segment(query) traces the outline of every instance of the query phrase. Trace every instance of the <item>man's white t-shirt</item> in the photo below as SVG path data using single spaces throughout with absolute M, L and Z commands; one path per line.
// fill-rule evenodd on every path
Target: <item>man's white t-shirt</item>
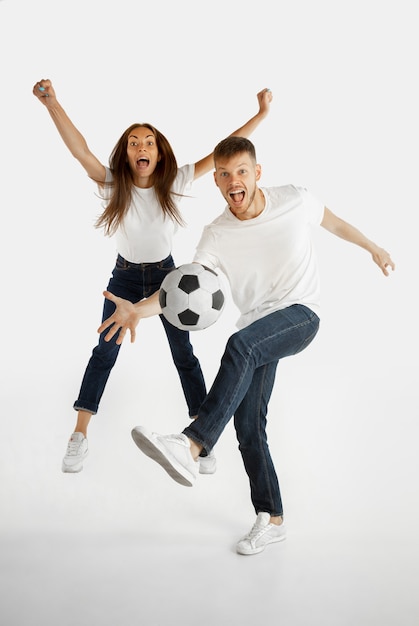
M 157 262 L 166 258 L 172 251 L 173 237 L 179 225 L 171 217 L 164 214 L 153 187 L 144 189 L 137 187 L 133 187 L 130 206 L 122 224 L 118 228 L 115 234 L 117 251 L 125 260 L 135 263 Z M 192 182 L 194 177 L 194 165 L 190 164 L 179 168 L 171 191 L 180 195 L 173 198 L 177 204 L 180 200 L 181 196 Z M 99 192 L 105 206 L 111 191 L 111 187 L 99 187 Z M 110 169 L 106 167 L 106 182 L 112 181 L 112 175 Z
M 210 224 L 205 227 L 193 260 L 214 269 L 220 268 L 229 281 L 233 299 L 241 314 L 236 326 L 240 329 L 273 312 L 295 304 L 303 304 L 319 315 L 320 296 L 318 267 L 311 237 L 312 226 L 321 224 L 325 207 L 305 189 L 291 185 L 277 187 L 261 188 L 265 197 L 265 207 L 261 214 L 255 218 L 242 221 L 235 217 L 227 206 L 224 212 Z

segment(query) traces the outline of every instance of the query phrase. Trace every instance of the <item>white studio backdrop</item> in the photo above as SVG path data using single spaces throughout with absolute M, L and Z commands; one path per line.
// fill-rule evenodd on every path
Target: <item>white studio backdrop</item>
M 162 526 L 161 510 L 168 512 L 174 525 L 187 512 L 207 534 L 238 516 L 251 520 L 253 513 L 231 423 L 216 447 L 220 467 L 214 478 L 203 477 L 194 490 L 180 489 L 138 452 L 130 438 L 130 429 L 141 422 L 160 432 L 179 432 L 188 422 L 177 376 L 158 319 L 141 322 L 136 344 L 125 343 L 89 432 L 90 455 L 80 476 L 62 475 L 60 464 L 75 418 L 72 408 L 100 321 L 102 295 L 114 263 L 114 243 L 92 227 L 100 208 L 94 186 L 64 146 L 48 114 L 31 93 L 36 80 L 50 78 L 67 113 L 86 138 L 92 151 L 105 163 L 121 132 L 133 122 L 150 121 L 167 136 L 181 164 L 195 161 L 211 151 L 215 144 L 257 112 L 257 91 L 270 86 L 274 95 L 270 114 L 252 136 L 263 171 L 261 185 L 303 184 L 335 212 L 389 250 L 398 268 L 388 280 L 364 252 L 319 230 L 315 235 L 322 273 L 323 309 L 321 332 L 307 352 L 281 363 L 270 408 L 269 439 L 280 476 L 287 516 L 294 527 L 329 523 L 334 528 L 345 528 L 358 519 L 371 530 L 397 512 L 398 526 L 410 531 L 418 524 L 417 478 L 418 396 L 417 388 L 416 261 L 418 106 L 416 82 L 418 49 L 413 2 L 331 2 L 222 2 L 218 0 L 203 5 L 187 0 L 144 4 L 129 0 L 78 1 L 65 5 L 49 0 L 4 0 L 0 3 L 1 105 L 2 308 L 0 484 L 2 507 L 0 531 L 125 530 Z M 180 205 L 189 227 L 178 234 L 173 252 L 177 264 L 190 261 L 202 228 L 225 206 L 210 174 L 193 185 L 192 196 Z M 233 332 L 237 313 L 230 301 L 217 325 L 191 336 L 209 385 L 213 379 L 227 337 Z

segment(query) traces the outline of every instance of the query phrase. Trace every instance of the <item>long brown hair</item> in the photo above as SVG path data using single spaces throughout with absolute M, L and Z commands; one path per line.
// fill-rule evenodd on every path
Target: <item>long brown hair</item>
M 112 235 L 121 223 L 127 212 L 130 205 L 132 189 L 134 185 L 132 174 L 127 159 L 127 150 L 128 138 L 134 129 L 140 127 L 148 128 L 155 136 L 160 158 L 152 175 L 152 184 L 163 213 L 181 225 L 185 224 L 173 198 L 174 193 L 171 189 L 177 174 L 178 168 L 174 153 L 166 137 L 152 125 L 147 123 L 133 124 L 124 131 L 114 148 L 109 159 L 109 164 L 113 177 L 113 182 L 105 184 L 111 186 L 112 191 L 106 207 L 95 223 L 96 228 L 103 227 L 106 235 Z

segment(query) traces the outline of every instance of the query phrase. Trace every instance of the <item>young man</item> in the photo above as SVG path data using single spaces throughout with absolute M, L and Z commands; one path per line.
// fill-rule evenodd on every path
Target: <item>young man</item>
M 220 268 L 229 280 L 234 301 L 241 313 L 237 326 L 239 330 L 229 338 L 217 376 L 198 413 L 198 417 L 178 435 L 158 435 L 139 425 L 131 431 L 134 441 L 142 451 L 160 464 L 174 480 L 183 485 L 192 486 L 198 474 L 198 456 L 203 452 L 209 454 L 232 416 L 245 468 L 249 479 L 251 498 L 257 517 L 252 529 L 237 544 L 238 553 L 247 555 L 261 552 L 267 544 L 280 541 L 285 538 L 282 501 L 277 476 L 267 443 L 266 416 L 279 359 L 299 353 L 310 344 L 319 329 L 319 282 L 317 265 L 310 234 L 313 226 L 320 225 L 335 235 L 367 250 L 386 277 L 395 267 L 390 255 L 358 230 L 335 215 L 305 189 L 290 185 L 267 188 L 257 186 L 261 176 L 261 166 L 257 164 L 254 146 L 247 138 L 229 137 L 217 145 L 214 152 L 215 181 L 228 205 L 218 218 L 204 229 L 193 260 L 214 269 Z M 116 312 L 101 325 L 99 332 L 107 331 L 106 341 L 119 332 L 117 341 L 121 343 L 128 328 L 135 341 L 135 327 L 141 319 L 161 312 L 157 294 L 134 305 L 105 291 L 105 296 L 116 304 Z

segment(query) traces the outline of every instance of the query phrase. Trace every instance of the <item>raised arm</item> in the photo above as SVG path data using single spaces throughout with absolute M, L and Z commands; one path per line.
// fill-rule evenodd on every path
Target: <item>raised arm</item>
M 252 134 L 259 124 L 268 114 L 273 96 L 271 91 L 267 87 L 257 94 L 259 109 L 258 113 L 247 121 L 244 125 L 230 134 L 230 136 L 237 136 L 248 137 Z M 211 153 L 195 163 L 195 168 L 194 179 L 198 178 L 207 173 L 213 169 L 213 154 Z
M 104 166 L 92 153 L 89 149 L 86 141 L 83 136 L 74 125 L 58 101 L 54 89 L 50 80 L 46 79 L 42 79 L 33 86 L 33 93 L 38 99 L 47 109 L 57 129 L 65 144 L 72 154 L 80 163 L 87 173 L 89 177 L 98 182 L 104 182 L 106 171 Z
M 371 254 L 373 260 L 382 271 L 385 276 L 389 275 L 388 267 L 395 271 L 395 265 L 387 251 L 376 244 L 369 239 L 359 230 L 350 224 L 341 219 L 325 207 L 324 216 L 320 225 L 333 234 L 347 241 L 363 248 Z

